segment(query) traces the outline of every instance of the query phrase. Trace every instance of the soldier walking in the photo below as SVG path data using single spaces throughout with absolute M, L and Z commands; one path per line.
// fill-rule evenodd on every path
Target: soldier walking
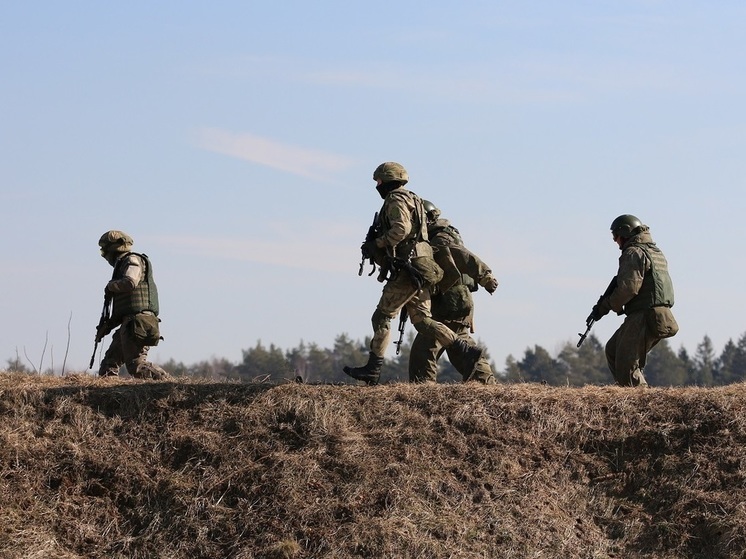
M 429 242 L 433 248 L 435 261 L 444 271 L 444 276 L 433 292 L 431 309 L 433 319 L 443 323 L 468 344 L 477 345 L 473 338 L 474 304 L 472 293 L 481 286 L 490 294 L 495 292 L 498 282 L 487 265 L 479 258 L 465 247 L 459 232 L 448 220 L 442 218 L 440 210 L 430 201 L 423 200 L 427 218 Z M 460 371 L 460 355 L 442 346 L 437 338 L 418 332 L 410 349 L 409 376 L 411 382 L 436 382 L 439 358 L 446 352 L 452 364 Z M 475 381 L 487 384 L 495 384 L 494 374 L 486 358 L 481 357 L 470 376 L 463 376 L 463 382 Z
M 165 379 L 170 377 L 166 371 L 147 360 L 148 347 L 157 345 L 161 339 L 158 318 L 159 308 L 157 288 L 153 276 L 153 270 L 149 258 L 144 254 L 132 252 L 133 239 L 123 231 L 111 230 L 102 235 L 99 241 L 100 253 L 114 269 L 112 278 L 105 287 L 105 298 L 111 300 L 112 308 L 110 318 L 102 325 L 97 333 L 96 342 L 100 341 L 115 328 L 119 327 L 113 335 L 111 344 L 105 353 L 99 368 L 99 376 L 118 376 L 120 368 L 124 365 L 131 376 L 140 379 Z
M 379 382 L 386 349 L 390 341 L 390 322 L 405 305 L 415 330 L 433 338 L 460 357 L 460 373 L 466 377 L 471 376 L 482 354 L 482 350 L 474 345 L 470 345 L 446 326 L 432 318 L 430 307 L 430 289 L 441 280 L 443 272 L 433 259 L 433 251 L 428 241 L 427 223 L 422 200 L 414 193 L 404 187 L 409 179 L 407 171 L 401 164 L 394 162 L 384 162 L 376 168 L 373 175 L 377 190 L 384 201 L 378 216 L 378 227 L 373 238 L 366 241 L 363 246 L 363 257 L 371 256 L 383 268 L 378 280 L 385 282 L 379 302 L 372 316 L 373 333 L 368 361 L 365 365 L 356 367 L 344 366 L 343 371 L 353 378 L 374 386 Z
M 593 308 L 589 319 L 599 320 L 611 311 L 626 315 L 622 324 L 607 342 L 605 351 L 609 369 L 618 385 L 630 387 L 647 386 L 643 371 L 648 353 L 660 340 L 675 335 L 679 329 L 671 310 L 674 303 L 674 291 L 665 256 L 653 241 L 648 227 L 633 215 L 625 214 L 615 218 L 610 227 L 613 239 L 622 252 L 616 277 L 608 291 Z

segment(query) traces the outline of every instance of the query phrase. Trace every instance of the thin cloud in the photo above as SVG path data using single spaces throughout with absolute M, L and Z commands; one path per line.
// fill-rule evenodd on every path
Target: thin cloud
M 206 128 L 199 131 L 198 144 L 200 148 L 276 169 L 285 172 L 316 180 L 328 180 L 334 175 L 351 167 L 355 162 L 350 158 L 317 150 L 285 144 L 249 133 L 237 133 L 215 128 Z
M 355 260 L 358 256 L 358 249 L 353 245 L 329 245 L 322 248 L 316 241 L 306 240 L 262 240 L 219 237 L 159 236 L 152 238 L 153 243 L 168 247 L 172 251 L 202 257 L 233 261 L 251 262 L 297 269 L 339 272 L 349 271 L 354 265 Z M 324 254 L 325 258 L 319 259 L 318 254 Z

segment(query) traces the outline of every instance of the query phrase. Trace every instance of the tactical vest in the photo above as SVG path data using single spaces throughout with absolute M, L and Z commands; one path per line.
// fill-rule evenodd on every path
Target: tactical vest
M 159 312 L 158 294 L 156 285 L 153 278 L 152 266 L 147 255 L 130 252 L 120 258 L 115 266 L 112 279 L 115 280 L 124 278 L 124 265 L 128 257 L 133 254 L 140 257 L 144 263 L 144 276 L 132 292 L 126 293 L 114 293 L 112 300 L 112 322 L 119 325 L 125 317 L 145 311 L 151 311 L 157 316 Z
M 674 303 L 674 292 L 672 282 L 668 270 L 667 262 L 662 252 L 654 243 L 634 243 L 629 246 L 638 247 L 644 251 L 651 263 L 651 269 L 645 273 L 639 293 L 623 307 L 626 314 L 636 311 L 643 310 L 658 306 L 672 307 Z
M 431 302 L 431 311 L 434 318 L 440 321 L 458 322 L 470 325 L 470 318 L 474 307 L 473 298 L 471 292 L 475 290 L 476 284 L 468 274 L 461 274 L 455 283 L 445 291 L 432 297 Z M 463 241 L 458 230 L 444 220 L 440 220 L 428 227 L 430 241 L 433 246 L 463 246 Z

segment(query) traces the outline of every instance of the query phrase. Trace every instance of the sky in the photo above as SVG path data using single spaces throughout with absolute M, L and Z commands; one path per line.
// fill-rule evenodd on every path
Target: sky
M 736 0 L 525 1 L 237 1 L 25 2 L 8 0 L 0 4 L 0 255 L 0 367 L 17 356 L 28 366 L 86 370 L 111 268 L 99 255 L 97 241 L 107 229 L 124 230 L 151 259 L 160 294 L 163 342 L 150 350 L 152 361 L 194 363 L 219 357 L 235 362 L 258 343 L 290 349 L 302 343 L 330 347 L 341 333 L 359 341 L 372 334 L 370 319 L 383 287 L 373 277 L 357 276 L 360 244 L 381 201 L 371 174 L 381 161 L 399 161 L 410 173 L 409 189 L 434 203 L 460 231 L 467 246 L 491 267 L 500 284 L 494 295 L 476 292 L 475 335 L 501 370 L 509 354 L 518 359 L 537 344 L 555 355 L 568 341 L 575 344 L 592 307 L 616 271 L 619 253 L 608 228 L 620 213 L 639 216 L 667 257 L 676 293 L 675 315 L 681 330 L 669 343 L 692 354 L 707 335 L 717 353 L 746 332 L 744 278 L 746 139 L 746 4 Z M 594 326 L 593 333 L 604 343 L 623 320 L 612 313 Z

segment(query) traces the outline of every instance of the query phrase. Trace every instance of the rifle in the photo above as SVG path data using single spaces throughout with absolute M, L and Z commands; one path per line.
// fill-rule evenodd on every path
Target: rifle
M 591 329 L 596 320 L 594 317 L 594 311 L 592 310 L 591 314 L 587 317 L 586 322 L 587 327 L 584 333 L 577 333 L 580 337 L 576 347 L 580 348 L 583 343 L 590 332 Z M 618 277 L 614 276 L 603 294 L 599 298 L 596 304 L 596 306 L 601 303 L 604 298 L 608 297 L 617 286 L 617 278 Z M 594 308 L 595 311 L 595 305 Z
M 408 315 L 406 306 L 403 306 L 400 312 L 399 324 L 398 328 L 399 334 L 399 340 L 393 343 L 397 346 L 396 355 L 399 355 L 401 347 L 403 341 L 403 337 L 406 323 Z
M 373 221 L 369 228 L 364 241 L 361 247 L 362 259 L 359 268 L 358 276 L 362 276 L 363 271 L 366 260 L 368 260 L 372 266 L 372 269 L 368 276 L 374 275 L 376 268 L 374 253 L 375 241 L 380 224 L 379 223 L 379 215 L 377 211 L 374 215 Z
M 92 369 L 95 359 L 96 352 L 98 345 L 106 335 L 108 322 L 110 318 L 110 306 L 111 296 L 107 293 L 104 298 L 104 303 L 100 319 L 96 329 L 96 334 L 94 348 L 89 365 L 89 369 Z

